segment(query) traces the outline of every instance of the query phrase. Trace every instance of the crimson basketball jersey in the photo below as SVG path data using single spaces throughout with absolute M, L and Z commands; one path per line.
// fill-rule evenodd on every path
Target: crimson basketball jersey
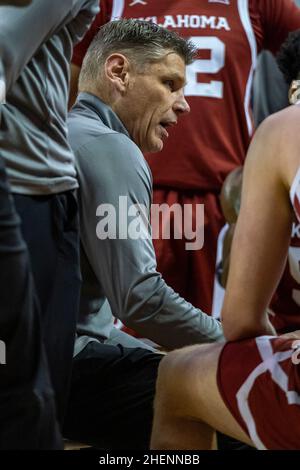
M 288 252 L 287 263 L 282 277 L 272 300 L 270 307 L 271 310 L 270 319 L 277 332 L 285 332 L 300 329 L 300 201 L 300 169 L 296 175 L 290 191 L 290 197 L 295 213 L 295 220 L 292 226 L 291 240 Z
M 282 337 L 260 336 L 261 337 L 226 343 L 220 355 L 217 374 L 218 387 L 224 402 L 241 427 L 248 433 L 253 443 L 258 449 L 289 450 L 298 448 L 299 439 L 300 399 L 300 382 L 299 351 L 296 344 L 293 340 Z M 300 169 L 299 169 L 291 186 L 290 197 L 298 223 L 300 223 Z M 299 260 L 296 267 L 299 274 Z
M 235 167 L 242 164 L 253 132 L 253 125 L 250 107 L 253 72 L 256 64 L 257 54 L 263 47 L 275 52 L 290 31 L 300 27 L 300 12 L 291 0 L 105 0 L 100 2 L 101 10 L 89 33 L 81 44 L 76 48 L 73 61 L 79 65 L 92 38 L 100 26 L 111 19 L 126 18 L 134 18 L 150 20 L 175 31 L 194 42 L 198 50 L 198 58 L 193 64 L 187 67 L 187 83 L 185 94 L 191 108 L 190 114 L 180 119 L 178 126 L 169 130 L 170 138 L 166 141 L 163 152 L 146 156 L 153 174 L 154 185 L 159 185 L 176 188 L 206 190 L 219 190 L 226 175 Z
M 271 310 L 270 319 L 277 332 L 285 332 L 300 329 L 300 223 L 294 220 L 292 228 L 291 240 L 288 253 L 287 263 L 284 272 L 271 303 L 270 308 Z

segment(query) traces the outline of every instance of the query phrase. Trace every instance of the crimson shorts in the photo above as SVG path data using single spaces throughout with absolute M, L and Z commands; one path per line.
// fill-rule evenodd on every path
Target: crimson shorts
M 294 340 L 285 339 L 279 337 L 263 336 L 253 339 L 226 343 L 221 353 L 218 367 L 217 380 L 220 393 L 226 405 L 238 423 L 250 437 L 255 446 L 259 449 L 300 449 L 300 349 L 293 349 Z

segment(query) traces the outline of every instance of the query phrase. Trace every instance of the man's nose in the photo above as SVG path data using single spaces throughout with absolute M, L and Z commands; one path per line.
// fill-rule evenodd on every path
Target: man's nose
M 190 112 L 190 107 L 188 103 L 185 98 L 183 91 L 181 91 L 178 95 L 174 103 L 174 107 L 173 108 L 176 113 L 185 114 Z

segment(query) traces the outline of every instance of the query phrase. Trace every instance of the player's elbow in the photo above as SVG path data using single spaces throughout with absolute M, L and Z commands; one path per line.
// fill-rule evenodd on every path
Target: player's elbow
M 263 322 L 255 321 L 249 321 L 245 320 L 235 321 L 232 319 L 225 316 L 222 321 L 224 334 L 226 341 L 237 341 L 249 338 L 253 338 L 259 336 L 264 335 L 267 333 L 265 324 Z
M 145 319 L 146 314 L 145 310 L 145 297 L 140 294 L 139 290 L 133 289 L 129 289 L 126 295 L 123 296 L 123 301 L 120 309 L 119 310 L 119 317 L 123 324 L 132 329 L 136 329 L 138 333 L 139 326 Z

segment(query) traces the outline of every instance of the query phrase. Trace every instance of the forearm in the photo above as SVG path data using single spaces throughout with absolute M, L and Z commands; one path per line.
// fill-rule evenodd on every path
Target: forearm
M 105 240 L 92 243 L 92 238 L 90 243 L 85 248 L 97 278 L 101 284 L 103 292 L 109 301 L 113 315 L 118 318 L 128 327 L 132 328 L 141 335 L 146 337 L 168 349 L 173 349 L 192 344 L 211 342 L 223 339 L 222 328 L 218 321 L 202 312 L 183 299 L 168 286 L 156 270 L 155 256 L 151 240 Z
M 244 173 L 241 208 L 234 235 L 231 254 L 229 275 L 222 313 L 224 332 L 226 339 L 235 340 L 275 333 L 269 322 L 266 311 L 284 269 L 290 238 L 292 219 L 289 200 L 283 183 L 280 177 L 280 168 L 281 147 L 273 138 L 274 119 L 268 119 L 258 130 L 251 144 L 246 160 Z M 274 160 L 275 149 L 278 155 Z
M 250 321 L 246 322 L 238 322 L 238 323 L 230 321 L 230 318 L 223 322 L 224 336 L 227 341 L 234 341 L 261 336 L 278 336 L 274 328 L 268 318 L 267 312 L 259 322 Z
M 223 332 L 220 322 L 196 308 L 182 298 L 171 289 L 164 281 L 158 273 L 153 273 L 152 275 L 145 277 L 139 282 L 135 283 L 135 286 L 128 287 L 127 296 L 123 296 L 124 301 L 123 306 L 113 313 L 121 319 L 123 323 L 132 328 L 140 334 L 154 341 L 167 349 L 172 349 L 198 343 L 205 343 L 222 340 L 223 338 Z
M 269 229 L 273 231 L 274 238 L 271 242 L 271 234 L 265 238 L 266 229 L 258 229 L 258 218 L 251 219 L 252 223 L 247 228 L 249 216 L 239 218 L 232 249 L 229 275 L 222 312 L 222 318 L 225 338 L 230 341 L 259 336 L 276 334 L 268 319 L 267 309 L 285 264 L 285 254 L 288 244 L 289 231 L 283 236 L 279 235 L 279 248 L 275 249 L 272 242 L 276 240 L 275 230 L 271 221 L 267 225 Z

